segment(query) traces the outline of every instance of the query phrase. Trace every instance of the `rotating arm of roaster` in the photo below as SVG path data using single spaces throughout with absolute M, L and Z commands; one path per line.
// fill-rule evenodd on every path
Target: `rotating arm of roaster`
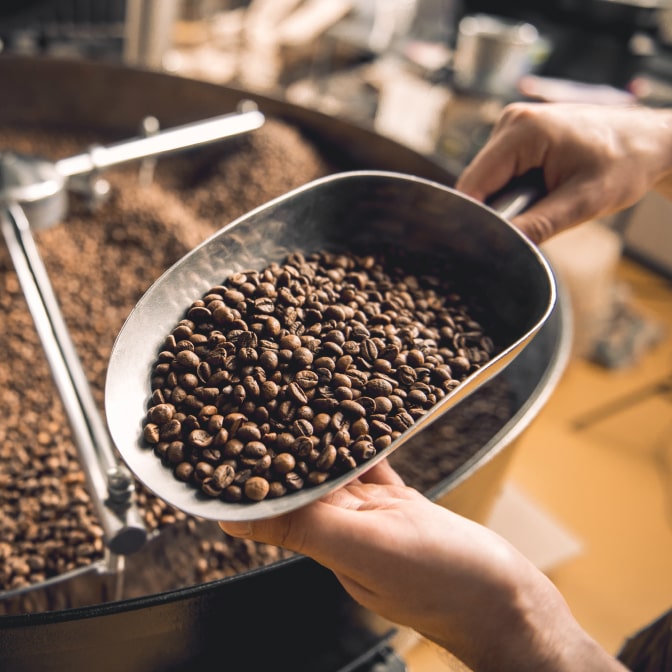
M 95 189 L 97 177 L 102 170 L 125 162 L 151 159 L 164 154 L 210 143 L 257 129 L 264 123 L 264 117 L 255 104 L 244 101 L 237 112 L 212 118 L 104 147 L 94 147 L 87 152 L 52 163 L 33 157 L 0 152 L 0 227 L 71 427 L 74 441 L 79 453 L 94 507 L 102 526 L 107 547 L 114 554 L 127 555 L 141 549 L 147 538 L 147 531 L 135 503 L 133 477 L 115 453 L 108 430 L 96 404 L 31 231 L 49 227 L 62 220 L 67 214 L 67 190 Z

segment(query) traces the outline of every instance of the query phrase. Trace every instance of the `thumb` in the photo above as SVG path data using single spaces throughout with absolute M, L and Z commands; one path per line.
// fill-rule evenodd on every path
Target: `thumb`
M 325 498 L 291 512 L 276 517 L 249 521 L 219 521 L 219 526 L 226 533 L 235 537 L 245 538 L 286 548 L 292 551 L 315 557 L 329 551 L 333 537 L 340 537 L 346 538 L 353 533 L 347 508 L 342 508 L 338 505 L 350 506 L 351 498 L 344 488 L 332 493 Z

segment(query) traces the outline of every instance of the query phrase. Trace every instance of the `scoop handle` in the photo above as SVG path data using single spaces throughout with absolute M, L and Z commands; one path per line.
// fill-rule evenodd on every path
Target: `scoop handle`
M 548 193 L 544 181 L 543 169 L 535 168 L 520 176 L 512 179 L 505 187 L 488 198 L 485 203 L 498 213 L 503 218 L 509 220 L 528 209 Z

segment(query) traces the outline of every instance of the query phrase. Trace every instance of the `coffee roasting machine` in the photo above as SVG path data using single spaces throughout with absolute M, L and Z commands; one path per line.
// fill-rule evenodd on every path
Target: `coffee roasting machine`
M 242 140 L 274 119 L 292 126 L 330 158 L 335 170 L 381 169 L 418 175 L 451 186 L 455 177 L 430 158 L 354 124 L 309 109 L 246 91 L 118 64 L 9 55 L 0 57 L 0 79 L 5 101 L 0 109 L 0 127 L 86 133 L 106 139 L 78 154 L 52 161 L 0 147 L 0 221 L 9 265 L 1 272 L 16 274 L 44 353 L 59 393 L 105 543 L 102 560 L 24 587 L 0 589 L 0 668 L 4 670 L 90 670 L 118 670 L 191 670 L 215 663 L 234 669 L 278 669 L 333 672 L 400 672 L 405 666 L 391 643 L 397 629 L 353 603 L 330 572 L 301 556 L 280 557 L 263 566 L 213 580 L 202 581 L 152 577 L 138 589 L 136 577 L 145 577 L 148 564 L 156 563 L 156 572 L 170 576 L 175 554 L 190 542 L 196 557 L 201 547 L 169 529 L 149 531 L 136 502 L 136 484 L 111 445 L 105 422 L 71 336 L 33 234 L 53 226 L 68 228 L 69 200 L 84 198 L 93 209 L 108 197 L 111 187 L 104 174 L 119 164 L 136 163 L 139 182 L 149 182 L 161 155 L 187 151 L 208 160 L 235 138 Z M 424 491 L 431 499 L 483 522 L 496 498 L 517 439 L 547 401 L 566 365 L 572 338 L 569 314 L 562 292 L 551 317 L 519 357 L 499 375 L 510 389 L 511 406 L 448 475 L 440 475 Z M 476 409 L 488 393 L 489 383 L 459 405 Z M 437 420 L 437 436 L 455 420 L 458 407 Z M 210 528 L 197 541 L 213 545 L 218 534 Z M 407 449 L 424 440 L 418 436 Z M 432 449 L 441 452 L 440 439 Z

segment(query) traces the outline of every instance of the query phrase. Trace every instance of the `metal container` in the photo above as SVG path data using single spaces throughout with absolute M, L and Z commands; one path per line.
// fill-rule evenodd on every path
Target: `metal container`
M 7 596 L 7 615 L 0 616 L 0 666 L 4 671 L 79 670 L 194 670 L 200 665 L 224 665 L 231 669 L 278 669 L 332 672 L 357 669 L 362 662 L 375 660 L 388 641 L 392 627 L 352 602 L 331 573 L 307 558 L 298 556 L 235 577 L 118 600 L 113 599 L 120 577 L 99 566 L 34 587 L 33 591 Z M 343 169 L 400 170 L 452 186 L 455 178 L 429 158 L 358 126 L 283 102 L 216 85 L 118 66 L 83 62 L 4 57 L 0 59 L 0 82 L 4 94 L 0 122 L 50 128 L 95 130 L 124 137 L 135 135 L 140 118 L 159 111 L 166 127 L 209 117 L 234 108 L 241 98 L 253 98 L 264 113 L 297 125 L 316 143 L 340 158 Z M 426 492 L 432 498 L 469 517 L 483 522 L 501 486 L 518 437 L 541 410 L 565 368 L 571 342 L 569 312 L 561 292 L 551 316 L 524 351 L 499 375 L 509 382 L 515 398 L 511 414 L 483 443 L 482 447 L 465 463 Z M 170 559 L 171 539 L 162 535 L 125 561 L 127 574 L 147 563 L 147 554 L 155 551 Z M 477 403 L 496 378 L 461 403 Z M 457 406 L 437 421 L 449 424 Z M 44 605 L 42 611 L 31 613 L 31 603 Z M 422 432 L 406 445 L 422 441 Z M 257 605 L 277 605 L 274 609 L 259 609 Z
M 459 24 L 456 48 L 454 59 L 454 82 L 457 88 L 473 93 L 490 95 L 507 98 L 515 93 L 518 81 L 532 70 L 535 59 L 535 53 L 540 43 L 540 37 L 536 27 L 529 23 L 523 23 L 484 14 L 476 14 L 463 17 Z

